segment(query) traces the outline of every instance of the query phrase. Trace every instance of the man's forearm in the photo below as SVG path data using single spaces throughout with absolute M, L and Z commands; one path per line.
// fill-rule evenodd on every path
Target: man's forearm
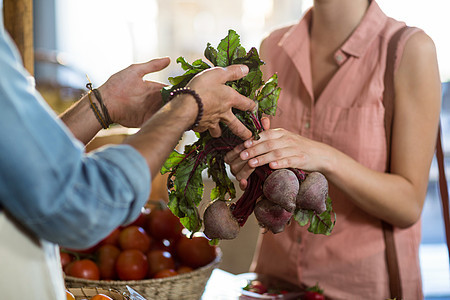
M 75 137 L 85 144 L 87 144 L 102 128 L 100 124 L 90 106 L 90 103 L 87 95 L 85 95 L 77 102 L 66 111 L 60 115 L 61 119 L 71 131 Z M 91 95 L 91 99 L 95 100 L 94 95 Z
M 158 111 L 151 119 L 147 121 L 139 132 L 134 135 L 128 137 L 124 142 L 134 147 L 143 155 L 147 162 L 153 178 L 159 171 L 162 165 L 169 155 L 171 151 L 175 148 L 183 133 L 194 123 L 198 110 L 197 104 L 192 96 L 184 95 L 175 98 Z

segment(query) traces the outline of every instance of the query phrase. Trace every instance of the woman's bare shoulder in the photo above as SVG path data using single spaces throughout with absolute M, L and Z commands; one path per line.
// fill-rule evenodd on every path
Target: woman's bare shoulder
M 432 38 L 422 30 L 413 33 L 405 42 L 404 48 L 402 53 L 396 73 L 397 80 L 400 80 L 404 82 L 408 82 L 411 86 L 413 82 L 428 81 L 431 79 L 435 80 L 439 75 L 436 48 Z M 433 78 L 426 78 L 427 74 Z
M 294 25 L 290 25 L 288 26 L 281 27 L 273 30 L 264 37 L 262 41 L 262 45 L 265 44 L 278 44 L 280 41 L 285 35 Z
M 436 57 L 436 48 L 434 42 L 430 36 L 423 31 L 420 30 L 411 35 L 411 36 L 406 42 L 404 51 L 404 55 L 412 56 L 417 58 L 424 57 Z

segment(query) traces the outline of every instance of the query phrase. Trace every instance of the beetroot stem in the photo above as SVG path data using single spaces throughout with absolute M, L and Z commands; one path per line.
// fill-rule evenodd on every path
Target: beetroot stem
M 268 175 L 273 172 L 268 166 L 269 165 L 265 165 L 255 169 L 248 179 L 248 183 L 247 188 L 244 193 L 237 202 L 233 203 L 231 207 L 233 216 L 237 221 L 241 227 L 245 224 L 249 216 L 253 213 L 257 200 L 263 193 L 263 184 Z
M 300 183 L 303 182 L 306 178 L 306 174 L 302 170 L 295 168 L 289 168 L 289 170 L 291 170 L 295 174 L 297 178 Z
M 233 216 L 237 221 L 241 227 L 245 224 L 247 219 L 252 213 L 255 207 L 257 199 L 262 195 L 262 188 L 261 186 L 262 182 L 260 178 L 255 174 L 257 173 L 252 173 L 248 179 L 248 187 L 243 194 L 239 200 L 235 203 L 233 203 L 231 207 Z
M 223 139 L 214 139 L 205 145 L 204 149 L 199 151 L 192 170 L 188 178 L 183 192 L 186 194 L 189 184 L 195 171 L 197 168 L 207 156 L 210 152 L 214 151 L 221 152 L 225 153 L 233 149 L 235 145 L 226 145 L 226 140 L 222 138 Z M 183 159 L 184 160 L 189 156 L 193 154 L 199 149 L 200 145 L 190 151 Z M 237 141 L 235 138 L 233 141 Z
M 250 117 L 254 125 L 258 132 L 262 131 L 264 130 L 260 122 L 253 112 L 249 112 Z

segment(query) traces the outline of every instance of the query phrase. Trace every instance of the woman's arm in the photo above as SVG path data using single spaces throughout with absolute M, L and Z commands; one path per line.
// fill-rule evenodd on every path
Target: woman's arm
M 328 172 L 328 178 L 349 194 L 356 204 L 364 210 L 380 218 L 397 226 L 406 227 L 415 223 L 420 218 L 426 193 L 430 166 L 435 148 L 439 118 L 441 93 L 440 86 L 440 81 L 435 48 L 431 39 L 422 31 L 411 36 L 405 46 L 404 53 L 394 80 L 396 98 L 394 111 L 391 152 L 391 174 L 375 172 L 365 168 L 350 159 L 337 154 L 333 171 Z M 346 168 L 338 168 L 340 164 Z
M 238 180 L 242 181 L 250 174 L 253 168 L 269 163 L 272 168 L 294 167 L 309 171 L 321 171 L 328 180 L 341 189 L 363 210 L 396 226 L 405 227 L 412 225 L 420 218 L 428 182 L 429 169 L 434 152 L 440 108 L 440 81 L 434 44 L 425 33 L 416 33 L 408 41 L 395 78 L 395 90 L 396 94 L 392 138 L 391 163 L 391 173 L 387 174 L 372 170 L 362 165 L 347 155 L 325 144 L 310 140 L 282 129 L 267 130 L 261 134 L 260 140 L 256 141 L 249 140 L 244 143 L 246 150 L 240 153 L 240 159 L 248 161 L 248 168 L 235 161 L 232 167 Z M 228 160 L 233 161 L 236 154 L 230 153 Z

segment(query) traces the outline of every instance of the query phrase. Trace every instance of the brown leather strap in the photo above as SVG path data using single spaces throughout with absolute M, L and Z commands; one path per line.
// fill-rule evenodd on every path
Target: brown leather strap
M 439 174 L 439 183 L 440 193 L 442 204 L 442 209 L 444 221 L 445 231 L 449 257 L 450 262 L 450 222 L 449 201 L 449 197 L 446 177 L 445 172 L 444 157 L 442 144 L 441 137 L 441 126 L 439 126 L 436 148 L 436 156 L 438 164 Z
M 406 31 L 412 28 L 406 26 L 399 29 L 392 37 L 389 43 L 388 48 L 385 74 L 384 79 L 385 89 L 383 97 L 385 108 L 385 123 L 388 153 L 390 154 L 391 132 L 394 109 L 394 76 L 397 45 L 402 35 Z M 389 283 L 391 298 L 402 299 L 402 290 L 399 266 L 394 237 L 394 229 L 392 225 L 382 221 L 382 225 L 386 248 L 386 258 L 389 277 Z M 439 182 L 440 194 L 442 202 L 442 206 L 448 252 L 450 261 L 450 221 L 449 198 L 446 176 L 445 177 L 444 157 L 441 139 L 441 126 L 439 128 L 436 145 L 436 156 L 438 164 L 439 174 Z M 387 166 L 387 170 L 390 171 L 390 161 L 388 158 Z
M 387 265 L 389 277 L 389 284 L 391 299 L 402 299 L 402 286 L 400 278 L 399 267 L 394 237 L 394 230 L 392 225 L 388 223 L 383 221 L 382 224 L 383 231 L 386 247 L 386 255 Z
M 383 103 L 385 107 L 385 125 L 387 148 L 388 155 L 387 164 L 387 171 L 390 171 L 390 155 L 391 133 L 393 119 L 395 94 L 394 93 L 394 76 L 396 55 L 398 43 L 403 33 L 412 27 L 403 26 L 391 38 L 389 42 L 387 51 L 386 68 L 384 76 L 384 86 Z M 394 237 L 394 229 L 392 225 L 381 220 L 386 249 L 386 260 L 389 279 L 389 285 L 391 298 L 402 299 L 402 288 L 397 253 Z

